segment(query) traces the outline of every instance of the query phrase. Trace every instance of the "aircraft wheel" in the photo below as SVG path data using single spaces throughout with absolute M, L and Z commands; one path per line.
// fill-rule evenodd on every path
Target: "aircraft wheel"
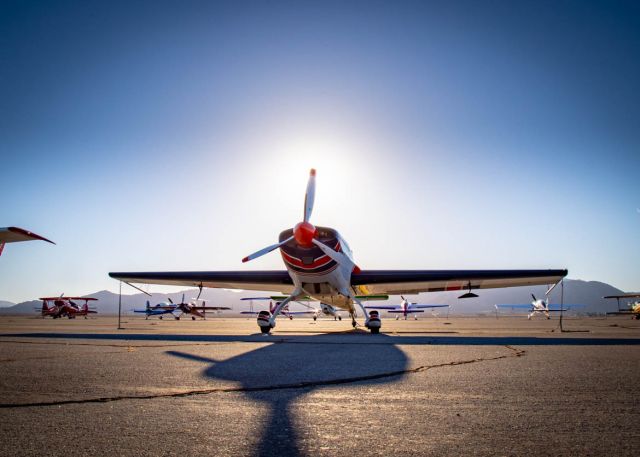
M 354 320 L 352 320 L 352 327 L 355 328 L 356 328 L 357 324 L 358 323 Z
M 313 320 L 316 321 L 317 321 L 317 316 L 313 316 Z
M 341 321 L 342 319 L 342 317 L 340 316 L 338 316 L 338 320 Z
M 371 334 L 379 334 L 380 328 L 378 327 L 371 327 L 370 330 Z
M 159 316 L 159 319 L 161 320 L 164 318 L 161 316 Z
M 261 333 L 267 335 L 265 334 L 269 334 L 271 330 L 271 327 L 269 326 L 260 326 Z
M 192 320 L 195 321 L 196 320 L 195 316 L 192 316 Z

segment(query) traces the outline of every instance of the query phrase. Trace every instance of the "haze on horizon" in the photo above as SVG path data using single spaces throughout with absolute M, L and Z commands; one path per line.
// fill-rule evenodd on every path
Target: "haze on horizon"
M 36 242 L 7 245 L 0 259 L 0 300 L 19 302 L 50 294 L 85 294 L 104 289 L 116 291 L 119 284 L 106 276 L 109 271 L 284 269 L 277 252 L 243 266 L 242 257 L 277 240 L 278 233 L 300 221 L 308 169 L 318 169 L 314 224 L 337 228 L 350 244 L 361 269 L 569 268 L 569 277 L 606 282 L 623 290 L 640 290 L 640 181 L 637 177 L 640 166 L 640 7 L 636 2 L 616 1 L 501 2 L 206 2 L 198 1 L 70 2 L 5 2 L 0 5 L 0 131 L 2 215 L 0 226 L 21 226 L 54 240 L 57 246 Z

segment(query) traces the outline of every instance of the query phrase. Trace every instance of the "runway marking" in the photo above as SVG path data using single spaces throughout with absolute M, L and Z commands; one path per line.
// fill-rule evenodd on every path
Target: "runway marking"
M 310 381 L 295 383 L 253 387 L 237 387 L 202 389 L 145 395 L 128 395 L 77 400 L 66 400 L 47 402 L 40 402 L 16 404 L 0 404 L 0 409 L 58 406 L 67 405 L 76 405 L 94 403 L 105 403 L 126 400 L 141 400 L 165 398 L 177 398 L 218 393 L 257 392 L 293 389 L 300 389 L 347 384 L 393 377 L 424 372 L 428 370 L 446 367 L 492 361 L 522 356 L 526 354 L 525 350 L 516 348 L 509 345 L 500 346 L 509 349 L 509 353 L 497 356 L 471 359 L 417 367 L 412 369 L 400 370 L 369 375 L 320 381 Z

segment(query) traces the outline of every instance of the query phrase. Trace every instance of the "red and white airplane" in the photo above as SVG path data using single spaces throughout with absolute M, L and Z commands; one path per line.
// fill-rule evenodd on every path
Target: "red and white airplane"
M 44 297 L 39 299 L 42 300 L 42 307 L 40 311 L 43 318 L 49 316 L 54 318 L 68 317 L 69 319 L 73 319 L 78 316 L 83 316 L 87 318 L 88 314 L 94 314 L 98 312 L 88 308 L 88 301 L 96 301 L 96 298 L 88 297 L 66 297 L 60 296 L 58 297 Z M 82 306 L 77 305 L 73 300 L 84 301 Z M 53 305 L 49 306 L 49 302 L 53 302 Z
M 357 326 L 356 317 L 358 308 L 365 318 L 365 327 L 377 334 L 382 324 L 376 310 L 367 313 L 363 297 L 378 294 L 416 294 L 423 292 L 461 290 L 469 290 L 466 296 L 470 296 L 473 289 L 539 285 L 559 282 L 567 273 L 567 269 L 545 270 L 361 270 L 355 263 L 349 246 L 335 229 L 311 225 L 310 220 L 314 204 L 316 172 L 313 168 L 310 173 L 304 205 L 303 220 L 291 228 L 281 232 L 277 243 L 260 250 L 244 258 L 243 262 L 255 259 L 279 248 L 287 270 L 253 271 L 132 272 L 110 272 L 110 277 L 129 283 L 140 283 L 267 291 L 277 291 L 287 296 L 266 319 L 264 312 L 258 318 L 258 325 L 263 333 L 269 333 L 276 324 L 276 317 L 289 302 L 308 296 L 315 300 L 346 310 L 351 314 L 353 327 Z
M 172 312 L 176 320 L 180 320 L 181 317 L 186 314 L 191 316 L 192 320 L 196 320 L 196 317 L 206 320 L 206 311 L 215 311 L 228 310 L 232 309 L 228 307 L 212 306 L 206 306 L 206 301 L 199 298 L 194 299 L 196 302 L 185 302 L 185 298 L 183 294 L 181 303 L 175 304 L 175 308 Z M 197 302 L 202 300 L 202 305 L 198 307 Z M 174 305 L 173 301 L 168 297 L 169 302 Z M 179 311 L 179 315 L 175 313 Z
M 55 244 L 54 242 L 36 234 L 27 230 L 21 228 L 15 227 L 5 227 L 0 229 L 0 256 L 3 250 L 6 243 L 40 240 Z

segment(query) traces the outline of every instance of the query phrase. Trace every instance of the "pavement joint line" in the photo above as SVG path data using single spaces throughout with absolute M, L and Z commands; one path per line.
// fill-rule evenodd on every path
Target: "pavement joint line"
M 446 367 L 485 362 L 524 356 L 527 352 L 522 349 L 518 349 L 509 345 L 499 346 L 508 349 L 509 353 L 498 356 L 465 360 L 422 366 L 411 369 L 400 370 L 369 375 L 319 381 L 306 381 L 302 382 L 267 386 L 200 389 L 180 392 L 175 392 L 145 395 L 128 395 L 77 400 L 65 400 L 49 402 L 40 402 L 16 404 L 0 404 L 0 409 L 13 409 L 35 407 L 41 407 L 88 404 L 93 403 L 106 403 L 127 400 L 142 400 L 166 398 L 179 398 L 220 393 L 266 392 L 271 391 L 293 389 L 304 389 L 316 387 L 350 384 L 364 381 L 368 381 L 424 372 L 428 370 Z
M 234 344 L 236 342 L 218 342 L 202 343 L 202 342 L 166 344 L 108 344 L 86 343 L 55 342 L 47 341 L 27 341 L 5 340 L 0 340 L 0 343 L 28 344 L 39 345 L 51 345 L 74 346 L 106 347 L 123 348 L 167 348 L 191 346 L 206 346 L 230 344 Z

